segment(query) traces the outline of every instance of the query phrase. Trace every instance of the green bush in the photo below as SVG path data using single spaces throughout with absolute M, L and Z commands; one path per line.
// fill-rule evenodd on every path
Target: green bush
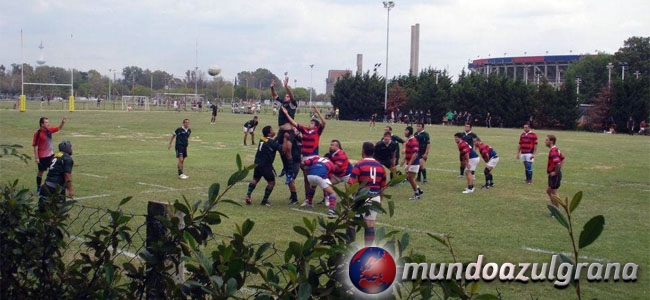
M 212 227 L 220 224 L 224 215 L 218 211 L 218 204 L 240 205 L 223 197 L 236 183 L 244 180 L 253 166 L 243 167 L 239 154 L 236 159 L 237 169 L 230 177 L 224 191 L 217 182 L 210 186 L 207 199 L 190 202 L 186 197 L 171 204 L 169 216 L 154 218 L 166 233 L 158 241 L 149 241 L 139 255 L 143 264 L 128 262 L 117 265 L 120 245 L 131 243 L 133 231 L 128 225 L 132 217 L 123 213 L 120 207 L 132 199 L 124 198 L 115 210 L 107 210 L 111 221 L 84 235 L 83 247 L 88 253 L 81 253 L 67 262 L 62 256 L 66 249 L 68 213 L 75 201 L 60 202 L 49 200 L 39 210 L 30 191 L 17 189 L 18 181 L 4 185 L 0 207 L 0 295 L 0 299 L 178 299 L 182 298 L 201 299 L 308 299 L 312 298 L 333 299 L 358 299 L 364 297 L 352 287 L 346 286 L 338 279 L 347 275 L 344 258 L 359 248 L 346 234 L 346 228 L 354 225 L 358 230 L 366 224 L 355 218 L 356 214 L 367 211 L 371 207 L 363 205 L 370 196 L 356 185 L 341 190 L 335 188 L 340 200 L 336 219 L 304 218 L 302 226 L 295 226 L 293 230 L 303 238 L 299 241 L 291 241 L 285 250 L 278 250 L 275 244 L 269 242 L 254 244 L 246 241 L 246 237 L 254 229 L 255 223 L 249 219 L 237 226 L 231 236 L 221 239 L 213 251 L 205 251 L 208 241 L 214 242 Z M 396 282 L 392 286 L 391 298 L 430 299 L 499 299 L 496 295 L 478 294 L 478 282 L 451 281 L 429 282 Z M 408 251 L 409 235 L 377 228 L 376 244 L 394 254 L 398 263 L 427 261 L 425 255 Z M 395 208 L 389 194 L 384 196 L 384 207 L 373 204 L 373 208 L 392 216 Z M 450 234 L 442 236 L 430 236 L 448 248 L 455 261 Z M 388 186 L 402 182 L 404 176 L 396 176 Z

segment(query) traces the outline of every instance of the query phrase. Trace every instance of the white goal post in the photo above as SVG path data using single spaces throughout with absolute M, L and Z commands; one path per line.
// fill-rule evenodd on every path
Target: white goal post
M 122 96 L 122 110 L 131 111 L 135 110 L 146 111 L 150 111 L 150 101 L 149 96 Z

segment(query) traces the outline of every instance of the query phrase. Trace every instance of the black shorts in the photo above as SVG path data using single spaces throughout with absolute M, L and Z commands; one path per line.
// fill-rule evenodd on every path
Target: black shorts
M 187 157 L 187 147 L 176 147 L 175 149 L 176 153 L 176 157 L 178 158 L 182 156 L 183 158 Z
M 380 160 L 379 162 L 388 169 L 392 168 L 391 167 L 391 162 L 392 164 L 391 160 Z
M 276 176 L 275 171 L 272 165 L 270 166 L 257 166 L 255 167 L 253 177 L 258 180 L 263 177 L 267 182 L 274 182 Z
M 38 169 L 39 172 L 48 170 L 52 162 L 54 155 L 52 155 L 48 157 L 39 158 Z
M 548 178 L 548 187 L 552 189 L 559 189 L 559 188 L 561 184 L 562 177 L 562 173 L 560 171 L 557 175 L 553 176 L 549 175 Z
M 288 133 L 289 135 L 289 141 L 292 142 L 294 141 L 295 134 L 293 130 L 294 129 L 289 130 L 279 129 L 278 133 L 278 137 L 277 140 L 279 144 L 283 144 L 284 140 L 285 133 Z

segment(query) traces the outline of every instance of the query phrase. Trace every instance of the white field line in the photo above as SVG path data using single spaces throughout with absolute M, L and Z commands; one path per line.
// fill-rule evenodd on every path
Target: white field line
M 563 254 L 567 256 L 568 257 L 572 257 L 573 254 L 571 254 L 567 252 L 556 252 L 548 250 L 536 248 L 526 247 L 525 246 L 521 248 L 526 251 L 538 253 L 551 254 Z M 608 262 L 610 262 L 610 260 L 602 258 L 597 258 L 585 256 L 579 256 L 580 259 L 588 260 L 607 263 Z
M 390 227 L 407 232 L 424 233 L 440 236 L 443 234 L 441 233 L 435 232 L 417 229 L 418 228 L 412 228 L 394 225 L 381 222 L 376 222 L 377 225 L 385 226 L 386 227 Z M 310 209 L 291 208 L 291 210 L 293 210 L 299 212 L 318 215 L 325 217 L 328 216 L 324 213 L 322 213 L 314 211 Z
M 165 189 L 163 190 L 147 190 L 140 192 L 144 194 L 151 193 L 171 192 L 180 191 L 185 191 L 201 189 L 206 189 L 209 187 L 202 187 L 182 188 L 174 188 L 159 186 Z M 151 185 L 154 186 L 156 185 Z
M 118 250 L 118 253 L 122 254 L 130 258 L 136 258 L 140 260 L 140 259 L 137 254 L 128 251 L 122 250 Z M 73 240 L 81 242 L 82 243 L 87 241 L 83 238 L 76 236 L 77 235 L 73 235 L 69 237 Z M 109 248 L 109 249 L 113 249 L 110 245 Z
M 590 186 L 595 187 L 609 187 L 606 185 L 589 183 L 583 182 L 579 182 L 563 180 L 562 183 L 578 185 Z M 458 169 L 454 170 L 446 169 L 435 168 L 431 168 L 427 167 L 426 170 L 431 170 L 449 173 L 458 173 L 459 171 Z M 525 179 L 521 176 L 509 176 L 499 175 L 498 178 L 518 178 L 522 180 Z M 478 180 L 478 177 L 482 176 L 482 172 L 480 175 L 478 171 L 475 172 L 477 178 Z M 542 174 L 543 178 L 538 180 L 544 180 L 545 183 L 546 179 L 546 174 Z
M 93 177 L 98 178 L 102 178 L 106 179 L 109 177 L 105 176 L 92 174 L 86 173 L 75 173 L 77 174 L 85 176 Z
M 102 194 L 98 195 L 95 195 L 83 197 L 75 197 L 74 200 L 83 200 L 95 198 L 107 197 L 111 195 L 109 194 Z
M 137 182 L 137 184 L 142 185 L 156 187 L 163 188 L 169 190 L 173 190 L 174 188 L 169 187 L 161 185 L 154 184 L 141 182 Z
M 432 234 L 433 235 L 442 236 L 442 233 L 435 232 L 423 230 L 416 228 L 412 228 L 394 225 L 384 223 L 380 222 L 376 222 L 376 224 L 381 226 L 390 227 L 407 232 L 424 233 Z M 538 253 L 551 254 L 560 254 L 557 252 L 543 249 L 527 247 L 523 246 L 522 249 L 526 251 Z M 290 209 L 299 212 L 318 215 L 326 217 L 326 214 L 314 211 L 309 209 L 292 208 Z M 579 256 L 580 259 L 601 262 L 606 263 L 611 261 L 609 259 L 593 257 L 585 256 Z M 570 258 L 572 254 L 565 252 L 560 252 Z

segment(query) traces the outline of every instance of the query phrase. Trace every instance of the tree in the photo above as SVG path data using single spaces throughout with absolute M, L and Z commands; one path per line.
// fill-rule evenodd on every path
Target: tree
M 384 81 L 379 79 L 379 77 L 375 75 L 370 76 L 368 71 L 365 74 L 352 76 L 348 73 L 342 78 L 340 78 L 335 86 L 332 98 L 332 106 L 340 108 L 340 118 L 346 120 L 354 120 L 369 119 L 371 115 L 375 113 L 379 114 L 383 112 L 384 102 Z

